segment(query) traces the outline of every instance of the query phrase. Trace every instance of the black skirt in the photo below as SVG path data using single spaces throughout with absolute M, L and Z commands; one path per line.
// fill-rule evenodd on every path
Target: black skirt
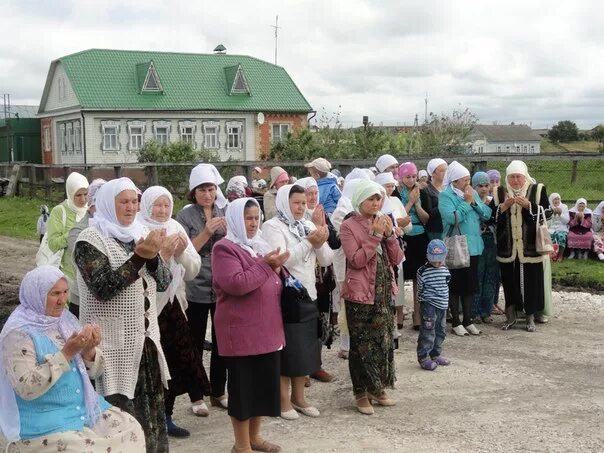
M 478 264 L 479 256 L 470 256 L 470 267 L 459 269 L 450 269 L 451 279 L 449 287 L 450 289 L 450 294 L 457 296 L 468 296 L 477 294 L 479 292 L 478 273 Z
M 223 357 L 226 362 L 229 378 L 227 383 L 228 393 L 228 415 L 240 421 L 248 420 L 252 417 L 266 416 L 275 417 L 280 416 L 280 355 L 279 351 L 266 354 L 253 356 L 233 357 Z
M 284 328 L 286 345 L 281 351 L 281 376 L 292 377 L 298 377 L 310 375 L 318 371 L 321 366 L 321 341 L 318 330 L 319 319 L 313 319 L 303 323 L 288 323 L 284 324 Z
M 416 278 L 417 271 L 426 261 L 426 251 L 429 240 L 426 233 L 422 233 L 418 235 L 412 236 L 405 235 L 402 240 L 406 243 L 405 250 L 405 260 L 403 263 L 404 280 L 415 280 Z

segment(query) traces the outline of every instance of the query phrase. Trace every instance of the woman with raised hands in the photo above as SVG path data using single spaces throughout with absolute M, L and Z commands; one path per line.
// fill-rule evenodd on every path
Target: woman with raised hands
M 76 317 L 67 310 L 68 284 L 64 274 L 54 266 L 42 265 L 26 274 L 20 286 L 19 295 L 20 304 L 10 316 L 0 334 L 0 432 L 10 443 L 6 451 L 31 452 L 45 452 L 116 451 L 123 449 L 134 452 L 145 452 L 145 440 L 140 424 L 131 416 L 112 406 L 101 396 L 96 393 L 90 381 L 103 373 L 104 359 L 102 350 L 98 347 L 101 341 L 101 329 L 95 324 L 80 325 Z
M 570 219 L 569 212 L 567 205 L 562 202 L 560 194 L 556 193 L 552 193 L 549 197 L 550 207 L 552 211 L 552 216 L 548 223 L 548 229 L 553 243 L 557 248 L 552 260 L 561 262 L 564 258 L 564 254 L 567 244 L 568 230 L 568 224 Z
M 97 322 L 103 333 L 101 345 L 105 355 L 105 372 L 95 380 L 96 390 L 112 404 L 133 415 L 144 427 L 147 452 L 167 452 L 168 446 L 164 401 L 164 390 L 170 377 L 166 361 L 161 346 L 157 319 L 156 294 L 167 290 L 172 279 L 169 268 L 159 254 L 166 237 L 165 229 L 150 230 L 136 220 L 139 204 L 136 186 L 129 178 L 119 178 L 105 183 L 96 193 L 96 210 L 89 227 L 81 232 L 74 248 L 74 261 L 78 269 L 78 283 L 80 299 L 80 320 L 84 323 Z
M 171 376 L 168 389 L 165 395 L 165 405 L 168 434 L 175 437 L 188 437 L 190 433 L 186 429 L 178 427 L 172 420 L 175 397 L 188 392 L 193 414 L 206 417 L 209 413 L 208 408 L 203 399 L 204 395 L 210 395 L 210 384 L 198 349 L 193 342 L 186 316 L 187 302 L 184 283 L 191 280 L 198 274 L 201 264 L 201 259 L 188 237 L 182 225 L 172 218 L 173 200 L 171 193 L 165 188 L 160 186 L 153 186 L 146 189 L 142 194 L 140 211 L 136 219 L 150 230 L 165 229 L 166 237 L 160 251 L 161 258 L 169 265 L 173 280 L 166 291 L 158 292 L 156 301 L 162 348 L 166 357 Z

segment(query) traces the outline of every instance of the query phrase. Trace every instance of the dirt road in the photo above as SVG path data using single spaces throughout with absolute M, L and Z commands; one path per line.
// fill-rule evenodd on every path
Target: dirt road
M 500 452 L 521 451 L 604 452 L 604 359 L 604 296 L 584 293 L 555 292 L 554 296 L 555 318 L 546 326 L 539 325 L 536 333 L 530 334 L 520 328 L 507 332 L 498 330 L 503 318 L 499 317 L 494 326 L 480 326 L 484 333 L 479 337 L 447 337 L 444 348 L 453 365 L 428 372 L 420 370 L 415 360 L 416 333 L 407 328 L 400 348 L 396 354 L 397 378 L 396 389 L 390 393 L 399 401 L 394 408 L 377 408 L 374 416 L 362 416 L 354 408 L 346 360 L 337 359 L 336 350 L 324 351 L 324 367 L 338 376 L 338 380 L 330 384 L 314 383 L 307 393 L 323 414 L 317 419 L 302 417 L 293 423 L 278 419 L 266 419 L 264 431 L 268 440 L 278 442 L 285 452 Z M 229 418 L 224 411 L 212 408 L 209 418 L 196 418 L 189 411 L 187 397 L 179 397 L 174 419 L 193 433 L 190 439 L 171 441 L 171 452 L 229 452 L 233 442 Z M 37 244 L 0 237 L 0 294 L 3 304 L 14 300 L 20 276 L 31 267 Z

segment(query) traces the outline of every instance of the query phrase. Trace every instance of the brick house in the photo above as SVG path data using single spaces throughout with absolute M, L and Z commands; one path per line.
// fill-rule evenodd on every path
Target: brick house
M 186 141 L 198 149 L 203 148 L 215 152 L 221 159 L 256 160 L 268 154 L 272 142 L 281 139 L 288 133 L 307 126 L 307 117 L 312 108 L 284 68 L 249 56 L 220 54 L 199 54 L 90 49 L 60 58 L 51 62 L 38 113 L 41 125 L 43 163 L 64 165 L 130 163 L 137 161 L 139 151 L 146 141 L 153 139 L 160 143 Z

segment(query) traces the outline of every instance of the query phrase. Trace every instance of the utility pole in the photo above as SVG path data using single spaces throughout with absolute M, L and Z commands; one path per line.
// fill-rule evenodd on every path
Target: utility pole
M 425 112 L 424 123 L 426 124 L 428 123 L 427 119 L 428 111 L 428 94 L 426 91 L 425 104 Z
M 275 65 L 277 64 L 278 56 L 278 31 L 281 27 L 278 26 L 278 14 L 276 17 L 275 25 L 270 27 L 274 28 L 275 48 Z

